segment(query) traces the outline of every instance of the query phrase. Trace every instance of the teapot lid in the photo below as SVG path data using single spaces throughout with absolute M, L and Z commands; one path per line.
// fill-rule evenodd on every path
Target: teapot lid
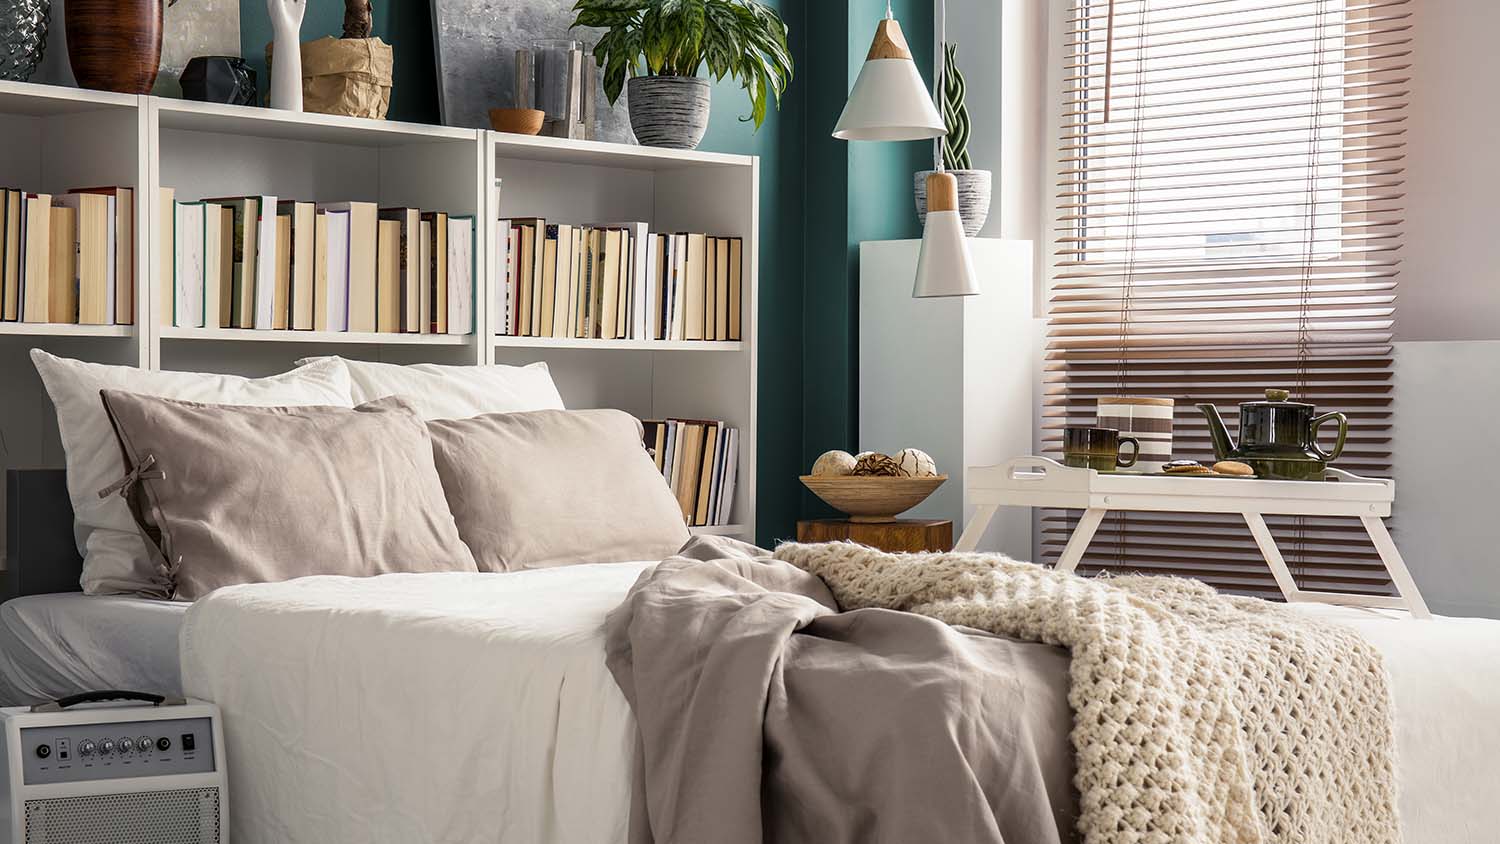
M 1311 409 L 1315 406 L 1309 403 L 1290 400 L 1290 391 L 1279 388 L 1267 388 L 1265 392 L 1265 400 L 1257 401 L 1241 402 L 1240 407 L 1268 407 L 1301 408 Z

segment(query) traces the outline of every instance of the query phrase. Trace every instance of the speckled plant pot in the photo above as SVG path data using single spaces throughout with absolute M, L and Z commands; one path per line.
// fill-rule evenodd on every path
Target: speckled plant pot
M 992 186 L 992 172 L 987 170 L 947 170 L 957 181 L 959 211 L 966 235 L 973 237 L 978 236 L 987 219 L 990 207 Z M 920 223 L 925 227 L 926 211 L 926 179 L 935 171 L 929 170 L 916 173 L 914 177 L 914 193 Z
M 631 127 L 638 142 L 650 146 L 693 150 L 701 141 L 706 131 L 710 110 L 710 88 L 708 80 L 696 77 L 644 76 L 629 79 L 627 95 Z

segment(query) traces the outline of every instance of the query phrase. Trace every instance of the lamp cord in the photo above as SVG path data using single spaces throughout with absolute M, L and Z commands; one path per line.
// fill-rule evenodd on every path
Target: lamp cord
M 946 0 L 940 0 L 938 16 L 939 39 L 937 48 L 938 56 L 938 71 L 934 80 L 933 100 L 940 114 L 945 114 L 942 105 L 942 92 L 946 79 L 947 64 L 946 59 Z M 941 135 L 934 139 L 934 170 L 939 173 L 945 172 L 942 150 L 945 135 Z

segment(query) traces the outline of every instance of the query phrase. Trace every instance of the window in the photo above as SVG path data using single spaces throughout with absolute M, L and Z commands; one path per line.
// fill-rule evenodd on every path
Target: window
M 1097 397 L 1109 395 L 1169 396 L 1176 399 L 1174 455 L 1206 459 L 1213 453 L 1197 401 L 1219 404 L 1232 430 L 1237 426 L 1236 402 L 1260 398 L 1267 387 L 1288 388 L 1301 400 L 1348 413 L 1351 437 L 1338 466 L 1360 474 L 1390 475 L 1391 351 L 1401 230 L 1405 106 L 1411 23 L 1407 0 L 1071 0 L 1066 18 L 1053 269 L 1044 373 L 1043 442 L 1049 454 L 1060 450 L 1062 427 L 1093 422 Z M 1111 514 L 1098 534 L 1083 567 L 1198 576 L 1222 588 L 1250 594 L 1280 595 L 1242 520 L 1208 515 Z M 1335 519 L 1268 519 L 1303 588 L 1386 593 L 1387 577 L 1358 525 Z M 1059 553 L 1078 514 L 1049 510 L 1042 519 L 1042 550 L 1049 560 Z

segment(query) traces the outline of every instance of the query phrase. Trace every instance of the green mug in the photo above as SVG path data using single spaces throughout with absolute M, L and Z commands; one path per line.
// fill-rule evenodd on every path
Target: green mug
M 1064 429 L 1063 462 L 1069 467 L 1093 469 L 1100 472 L 1113 472 L 1116 468 L 1133 467 L 1139 454 L 1140 442 L 1134 437 L 1120 435 L 1117 429 L 1088 426 L 1069 426 Z M 1121 446 L 1127 443 L 1133 446 L 1128 459 L 1121 455 Z

